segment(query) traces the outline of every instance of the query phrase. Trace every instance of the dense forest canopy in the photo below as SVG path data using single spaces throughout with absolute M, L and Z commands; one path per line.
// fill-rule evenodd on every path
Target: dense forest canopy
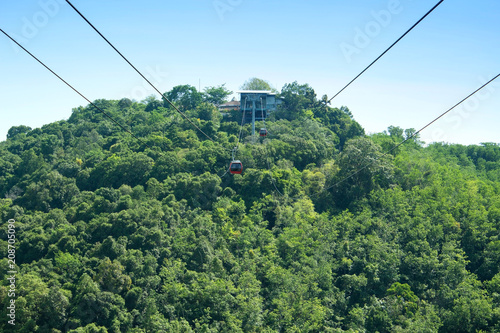
M 6 141 L 0 143 L 0 215 L 5 226 L 9 219 L 16 220 L 16 326 L 7 323 L 9 281 L 4 277 L 0 285 L 1 331 L 26 332 L 380 332 L 500 332 L 500 145 L 493 143 L 471 146 L 436 143 L 424 146 L 413 130 L 392 126 L 385 132 L 367 136 L 347 107 L 329 107 L 326 95 L 319 100 L 311 86 L 295 82 L 285 85 L 278 96 L 284 101 L 264 124 L 270 133 L 264 138 L 252 138 L 250 124 L 240 127 L 242 114 L 233 110 L 223 117 L 216 107 L 232 93 L 223 85 L 200 92 L 188 84 L 175 87 L 165 94 L 215 142 L 208 140 L 172 108 L 152 96 L 141 102 L 129 100 L 97 100 L 93 102 L 143 141 L 139 141 L 116 126 L 92 105 L 74 108 L 70 118 L 35 129 L 24 126 L 11 127 Z M 235 156 L 244 163 L 244 173 L 232 176 L 226 172 L 241 131 L 241 143 Z M 8 243 L 5 236 L 0 241 L 1 253 L 7 253 Z M 4 275 L 9 269 L 6 255 L 0 262 Z M 407 137 L 413 139 L 396 149 L 391 149 Z

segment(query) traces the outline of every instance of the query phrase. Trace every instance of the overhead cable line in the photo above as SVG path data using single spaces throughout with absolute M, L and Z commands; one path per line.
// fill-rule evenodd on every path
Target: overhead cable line
M 275 190 L 282 196 L 284 196 L 281 191 L 277 188 L 276 182 L 273 176 L 272 170 L 269 161 L 269 155 L 267 147 L 268 140 L 265 140 L 264 145 L 264 149 L 266 157 L 266 162 L 271 179 L 271 182 Z M 261 108 L 261 115 L 266 132 L 267 134 L 267 127 L 265 121 L 264 113 L 263 102 L 262 98 L 260 98 Z M 267 112 L 266 110 L 266 114 L 267 116 Z
M 150 86 L 170 105 L 190 123 L 194 127 L 207 138 L 213 142 L 217 142 L 213 139 L 200 128 L 181 111 L 162 93 L 133 65 L 105 36 L 76 8 L 69 0 L 65 1 L 92 27 L 111 47 L 131 66 Z
M 65 80 L 34 55 L 25 48 L 20 44 L 6 32 L 0 28 L 0 31 L 6 36 L 13 42 L 28 54 L 49 71 L 79 95 L 83 98 L 90 104 L 123 130 L 130 134 L 130 135 L 149 148 L 151 148 L 145 141 L 138 137 L 134 134 L 128 129 L 122 125 L 117 121 L 110 115 L 91 101 Z
M 237 150 L 239 147 L 243 130 L 244 120 L 245 122 L 245 117 L 246 107 L 247 97 L 245 97 L 245 101 L 243 105 L 244 105 L 243 109 L 242 120 L 240 126 L 240 130 L 238 138 L 235 149 Z
M 388 48 L 371 63 L 361 72 L 353 79 L 338 92 L 332 97 L 326 102 L 328 103 L 336 97 L 342 92 L 357 79 L 365 72 L 383 56 L 393 47 L 401 40 L 412 30 L 421 22 L 432 12 L 445 0 L 441 0 L 431 9 L 421 18 L 409 29 L 398 39 Z
M 425 129 L 444 116 L 461 104 L 495 80 L 500 76 L 500 73 L 494 77 L 459 102 L 428 123 L 412 135 L 407 138 L 383 154 L 379 157 L 374 159 L 369 163 L 342 179 L 330 186 L 322 190 L 324 191 L 328 190 L 351 178 L 363 170 L 372 165 L 372 164 L 393 151 L 408 141 L 412 139 Z
M 231 167 L 231 163 L 235 161 L 235 156 L 239 148 L 240 143 L 242 134 L 245 117 L 245 106 L 243 109 L 243 113 L 242 120 L 241 122 L 239 135 L 237 140 L 236 145 L 232 150 L 231 153 L 231 162 L 225 172 L 220 178 L 222 178 L 229 172 L 230 172 Z M 243 105 L 246 105 L 246 97 L 245 100 L 245 104 Z

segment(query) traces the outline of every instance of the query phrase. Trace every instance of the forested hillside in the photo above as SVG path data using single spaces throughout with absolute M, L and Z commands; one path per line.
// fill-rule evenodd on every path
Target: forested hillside
M 226 96 L 201 94 L 189 86 L 178 86 L 166 94 L 196 125 L 216 141 L 210 141 L 167 104 L 150 97 L 141 103 L 129 100 L 98 100 L 93 102 L 142 141 L 119 128 L 92 105 L 75 108 L 70 118 L 35 129 L 23 125 L 10 128 L 7 140 L 0 143 L 0 215 L 5 231 L 8 219 L 16 220 L 16 326 L 8 325 L 7 237 L 0 239 L 2 279 L 0 289 L 1 332 L 320 332 L 500 332 L 500 145 L 491 143 L 475 146 L 436 144 L 425 146 L 416 137 L 388 154 L 383 154 L 416 131 L 392 126 L 386 132 L 367 136 L 346 107 L 332 108 L 309 87 L 295 82 L 284 86 L 280 94 L 284 104 L 265 123 L 269 133 L 266 138 L 251 138 L 249 124 L 243 126 L 237 158 L 245 165 L 241 176 L 227 173 L 232 151 L 240 136 L 241 113 L 234 111 L 223 117 L 215 106 Z

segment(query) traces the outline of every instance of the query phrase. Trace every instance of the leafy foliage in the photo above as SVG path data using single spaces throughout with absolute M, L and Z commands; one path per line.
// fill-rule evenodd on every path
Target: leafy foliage
M 225 87 L 225 83 L 221 85 L 216 87 L 208 87 L 204 89 L 204 94 L 203 92 L 204 100 L 204 101 L 215 105 L 218 106 L 223 103 L 227 101 L 227 97 L 232 94 L 232 91 L 230 91 Z
M 259 78 L 253 77 L 246 81 L 240 88 L 243 90 L 261 90 L 268 91 L 277 92 L 276 89 L 272 88 L 269 82 L 265 80 Z
M 18 273 L 16 296 L 16 327 L 0 321 L 0 331 L 29 332 L 487 332 L 500 331 L 500 145 L 490 143 L 474 146 L 432 144 L 424 148 L 413 130 L 390 126 L 387 132 L 366 136 L 347 107 L 335 108 L 328 106 L 325 98 L 318 100 L 311 86 L 295 82 L 285 85 L 280 94 L 283 103 L 265 124 L 270 134 L 265 138 L 251 138 L 249 125 L 242 126 L 220 115 L 214 105 L 224 100 L 227 91 L 223 86 L 206 88 L 203 94 L 190 85 L 176 86 L 167 94 L 196 124 L 217 141 L 209 141 L 175 112 L 152 96 L 139 103 L 131 100 L 99 100 L 95 103 L 147 143 L 148 147 L 120 130 L 91 106 L 74 108 L 71 118 L 34 129 L 22 125 L 11 128 L 7 141 L 0 142 L 0 214 L 2 221 L 16 219 L 16 261 Z M 232 150 L 241 134 L 241 143 L 235 156 L 245 164 L 243 175 L 226 174 Z M 6 318 L 9 282 L 4 278 L 0 285 L 0 303 Z M 0 260 L 1 269 L 8 272 L 7 259 Z M 7 240 L 1 239 L 0 246 L 7 254 Z M 404 139 L 410 141 L 394 149 Z

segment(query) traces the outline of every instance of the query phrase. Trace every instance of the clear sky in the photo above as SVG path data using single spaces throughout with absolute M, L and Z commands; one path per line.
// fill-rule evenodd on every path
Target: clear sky
M 330 98 L 389 46 L 432 7 L 439 0 L 188 0 L 178 1 L 164 0 L 72 0 L 73 4 L 125 55 L 163 92 L 177 85 L 188 84 L 201 88 L 223 84 L 232 91 L 237 91 L 248 78 L 255 77 L 267 80 L 280 91 L 285 83 L 296 81 L 313 86 L 319 98 L 326 93 Z M 407 128 L 420 128 L 500 72 L 500 0 L 445 0 L 442 4 L 370 69 L 332 102 L 332 106 L 347 106 L 368 133 L 381 132 L 391 125 Z M 139 101 L 155 92 L 62 0 L 0 1 L 0 27 L 15 38 L 56 72 L 91 100 L 131 98 Z M 4 140 L 9 127 L 22 124 L 34 127 L 70 117 L 72 108 L 88 104 L 0 33 L 0 140 Z M 421 138 L 428 143 L 435 141 L 476 145 L 481 142 L 500 142 L 500 79 L 496 80 L 488 89 L 422 133 Z

